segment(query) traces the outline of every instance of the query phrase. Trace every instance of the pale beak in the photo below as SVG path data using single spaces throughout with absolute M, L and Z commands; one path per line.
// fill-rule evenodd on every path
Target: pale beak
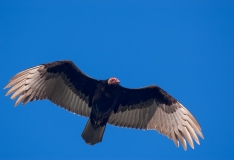
M 117 79 L 116 78 L 116 83 L 120 83 L 121 82 Z

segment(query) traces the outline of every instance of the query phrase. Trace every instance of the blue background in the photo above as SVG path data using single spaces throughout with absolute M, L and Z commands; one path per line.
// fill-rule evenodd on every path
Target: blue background
M 234 1 L 199 1 L 193 2 L 183 1 L 162 1 L 150 0 L 146 1 L 130 0 L 109 1 L 105 0 L 83 1 L 72 0 L 44 1 L 9 1 L 0 1 L 0 66 L 1 70 L 0 86 L 4 87 L 13 75 L 27 68 L 44 63 L 66 59 L 71 60 L 82 70 L 91 77 L 98 79 L 105 79 L 114 76 L 120 80 L 122 86 L 133 88 L 155 84 L 161 87 L 187 107 L 197 119 L 201 125 L 205 140 L 200 139 L 201 145 L 196 144 L 194 150 L 189 147 L 185 152 L 181 145 L 178 149 L 171 140 L 155 131 L 147 131 L 119 128 L 108 125 L 104 135 L 103 142 L 93 146 L 86 145 L 80 136 L 88 119 L 70 113 L 54 105 L 48 101 L 36 101 L 25 106 L 13 107 L 14 103 L 9 97 L 5 97 L 6 90 L 0 90 L 1 101 L 0 112 L 0 159 L 7 159 L 45 159 L 164 159 L 234 159 L 233 135 L 234 127 L 233 109 L 234 41 Z

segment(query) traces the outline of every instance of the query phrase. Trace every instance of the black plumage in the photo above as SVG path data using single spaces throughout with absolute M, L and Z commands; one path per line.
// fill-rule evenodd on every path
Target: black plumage
M 82 134 L 83 139 L 89 144 L 93 145 L 102 141 L 102 139 L 107 123 L 118 126 L 132 128 L 143 129 L 147 130 L 152 129 L 156 130 L 174 141 L 177 147 L 178 145 L 178 139 L 186 150 L 186 139 L 193 149 L 194 148 L 193 139 L 199 144 L 198 135 L 203 138 L 200 125 L 198 123 L 191 113 L 180 103 L 166 92 L 159 87 L 154 85 L 137 89 L 131 89 L 120 86 L 118 78 L 110 78 L 106 80 L 97 80 L 90 77 L 85 74 L 70 61 L 58 61 L 53 63 L 44 64 L 25 70 L 15 75 L 4 88 L 10 88 L 6 95 L 13 93 L 11 97 L 13 99 L 18 97 L 15 106 L 16 106 L 21 102 L 25 104 L 30 101 L 37 100 L 48 99 L 54 103 L 72 112 L 89 118 L 85 128 Z

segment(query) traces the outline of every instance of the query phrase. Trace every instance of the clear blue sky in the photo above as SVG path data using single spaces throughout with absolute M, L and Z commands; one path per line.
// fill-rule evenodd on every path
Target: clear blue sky
M 90 76 L 97 79 L 104 79 L 114 76 L 118 78 L 123 86 L 132 88 L 155 84 L 161 87 L 173 96 L 188 108 L 200 123 L 205 139 L 200 139 L 201 145 L 196 145 L 194 150 L 189 147 L 185 152 L 181 145 L 178 149 L 171 140 L 155 131 L 145 131 L 107 126 L 102 143 L 92 146 L 86 145 L 80 136 L 88 119 L 73 114 L 58 107 L 48 101 L 36 101 L 25 106 L 13 107 L 14 103 L 9 97 L 5 97 L 6 90 L 0 90 L 1 99 L 0 116 L 0 159 L 28 158 L 49 159 L 141 159 L 234 159 L 233 117 L 234 109 L 233 103 L 234 59 L 234 1 L 198 1 L 194 2 L 182 1 L 159 1 L 153 0 L 145 1 L 127 0 L 109 1 L 105 0 L 81 1 L 76 0 L 68 1 L 0 1 L 0 62 L 1 73 L 0 86 L 4 87 L 12 76 L 18 72 L 38 64 L 67 59 L 71 60 L 81 69 Z

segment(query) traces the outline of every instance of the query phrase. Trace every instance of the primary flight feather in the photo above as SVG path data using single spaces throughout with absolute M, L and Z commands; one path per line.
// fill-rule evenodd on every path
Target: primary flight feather
M 173 140 L 176 146 L 178 146 L 180 141 L 184 149 L 187 150 L 186 139 L 192 148 L 194 148 L 193 139 L 199 144 L 198 134 L 202 139 L 203 137 L 200 125 L 190 112 L 179 102 L 159 87 L 154 85 L 137 89 L 131 89 L 123 87 L 119 85 L 120 81 L 116 78 L 110 78 L 106 80 L 97 80 L 89 77 L 76 67 L 72 61 L 58 61 L 49 63 L 30 68 L 15 75 L 4 88 L 10 88 L 6 94 L 7 95 L 12 94 L 11 99 L 19 98 L 15 101 L 15 106 L 22 102 L 23 105 L 30 101 L 48 99 L 54 103 L 72 112 L 89 118 L 85 128 L 82 134 L 82 136 L 86 143 L 92 145 L 102 141 L 102 139 L 107 123 L 117 126 L 149 130 L 155 130 Z

